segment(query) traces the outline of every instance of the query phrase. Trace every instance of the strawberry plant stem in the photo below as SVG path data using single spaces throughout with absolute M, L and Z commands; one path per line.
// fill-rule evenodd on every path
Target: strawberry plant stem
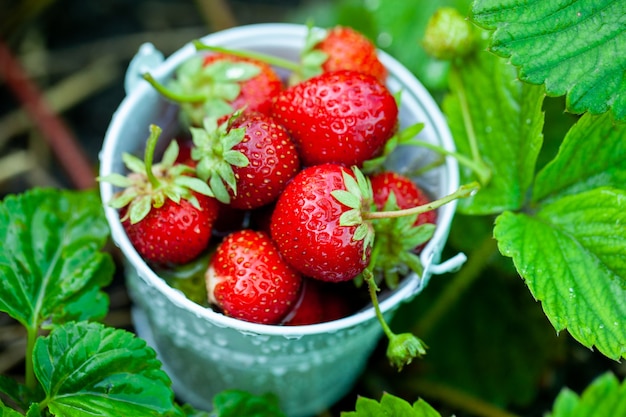
M 364 280 L 368 283 L 368 289 L 371 301 L 373 306 L 378 320 L 386 336 L 390 339 L 394 337 L 395 335 L 386 322 L 379 305 L 377 294 L 379 288 L 376 283 L 373 274 L 367 268 L 363 273 Z
M 389 218 L 395 218 L 419 214 L 433 210 L 459 198 L 465 198 L 472 195 L 479 190 L 480 186 L 477 182 L 473 182 L 460 186 L 455 192 L 426 204 L 414 207 L 408 209 L 387 211 L 371 211 L 363 212 L 362 215 L 363 220 L 371 220 Z
M 497 253 L 497 245 L 495 240 L 489 235 L 468 257 L 468 261 L 460 271 L 454 275 L 451 281 L 446 284 L 445 288 L 437 298 L 435 303 L 424 313 L 414 327 L 413 331 L 423 335 L 429 334 L 439 321 L 451 308 L 457 305 L 459 299 L 483 272 L 493 259 L 493 255 Z
M 177 103 L 200 103 L 206 101 L 207 98 L 205 94 L 188 95 L 179 94 L 167 88 L 162 84 L 157 81 L 150 73 L 144 73 L 143 78 L 147 81 L 163 96 Z
M 220 47 L 207 45 L 196 39 L 193 43 L 197 51 L 206 50 L 214 52 L 232 55 L 240 57 L 253 59 L 278 67 L 293 71 L 300 71 L 300 66 L 298 63 L 275 56 L 247 50 L 236 50 Z
M 468 140 L 472 157 L 474 164 L 480 167 L 478 170 L 474 169 L 482 185 L 486 185 L 489 181 L 491 176 L 491 172 L 489 168 L 483 160 L 478 147 L 478 142 L 473 124 L 465 91 L 465 87 L 459 75 L 457 68 L 453 65 L 450 72 L 449 79 L 451 90 L 456 92 L 463 117 L 463 122 Z
M 424 147 L 440 154 L 454 157 L 462 165 L 472 170 L 478 177 L 483 185 L 487 183 L 491 175 L 490 169 L 481 161 L 477 161 L 474 159 L 469 158 L 461 153 L 448 150 L 438 145 L 426 141 L 418 140 L 412 140 L 411 144 Z
M 38 336 L 38 329 L 36 325 L 34 326 L 27 326 L 27 342 L 25 356 L 25 385 L 30 389 L 35 389 L 37 382 L 35 378 L 34 368 L 33 357 L 34 346 Z
M 455 388 L 448 385 L 436 383 L 421 377 L 411 379 L 410 383 L 412 388 L 421 396 L 427 397 L 441 401 L 451 406 L 464 411 L 472 415 L 483 417 L 520 417 L 517 415 L 501 409 L 477 397 Z

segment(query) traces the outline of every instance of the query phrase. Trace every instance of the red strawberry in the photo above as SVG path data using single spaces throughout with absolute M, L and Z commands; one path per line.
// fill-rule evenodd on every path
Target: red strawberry
M 387 171 L 370 175 L 370 180 L 373 192 L 374 202 L 378 210 L 383 210 L 391 192 L 394 193 L 396 205 L 398 209 L 405 209 L 430 203 L 430 199 L 425 192 L 414 183 L 410 178 L 395 172 Z M 419 215 L 414 224 L 416 226 L 426 223 L 436 224 L 437 214 L 436 210 L 432 210 Z
M 244 229 L 228 235 L 218 247 L 210 262 L 206 275 L 207 290 L 210 303 L 219 307 L 225 315 L 251 322 L 266 324 L 278 324 L 298 300 L 302 280 L 300 274 L 284 262 L 274 244 L 266 233 Z
M 237 209 L 253 209 L 275 201 L 289 179 L 293 177 L 300 168 L 300 164 L 295 146 L 285 129 L 270 116 L 257 113 L 249 113 L 234 117 L 218 126 L 214 118 L 205 119 L 204 129 L 191 128 L 194 144 L 191 157 L 199 162 L 196 167 L 198 177 L 208 182 L 217 199 Z
M 308 279 L 303 279 L 303 284 L 300 297 L 283 321 L 282 325 L 307 325 L 321 323 L 336 320 L 348 316 L 351 311 L 346 299 L 336 292 L 334 287 L 338 284 L 330 284 L 324 283 L 318 280 Z
M 382 83 L 386 82 L 387 73 L 386 69 L 379 59 L 375 45 L 366 37 L 361 33 L 350 27 L 336 26 L 326 31 L 321 41 L 315 44 L 311 52 L 320 52 L 324 53 L 326 57 L 323 62 L 322 69 L 325 72 L 329 72 L 347 69 L 361 72 L 369 74 L 375 77 Z M 306 62 L 306 54 L 302 60 Z
M 396 288 L 402 276 L 407 275 L 411 270 L 421 276 L 422 270 L 421 260 L 416 254 L 421 251 L 434 232 L 437 215 L 435 209 L 418 214 L 397 218 L 382 218 L 372 223 L 376 234 L 375 249 L 377 255 L 374 265 L 370 265 L 370 269 L 379 277 L 384 279 L 388 288 Z M 402 209 L 408 209 L 429 204 L 431 200 L 410 178 L 395 172 L 386 171 L 370 175 L 374 203 L 377 211 L 387 212 Z
M 207 54 L 203 64 L 205 69 L 215 64 L 224 66 L 224 62 L 229 62 L 231 67 L 239 63 L 250 64 L 259 68 L 260 70 L 256 76 L 240 81 L 240 94 L 228 103 L 232 108 L 231 112 L 245 107 L 246 111 L 259 112 L 265 114 L 270 114 L 271 108 L 272 98 L 278 94 L 283 88 L 283 82 L 271 66 L 266 63 L 256 59 L 225 54 Z M 232 71 L 232 69 L 227 69 L 227 71 Z
M 152 165 L 152 159 L 157 140 L 161 131 L 157 126 L 151 125 L 151 134 L 146 147 L 145 162 L 129 154 L 122 156 L 131 173 L 127 178 L 119 174 L 115 174 L 99 179 L 124 188 L 109 204 L 120 209 L 121 221 L 130 241 L 138 252 L 146 261 L 158 264 L 182 264 L 190 261 L 198 256 L 207 248 L 218 209 L 217 201 L 210 197 L 211 193 L 206 183 L 189 175 L 194 171 L 188 166 L 174 162 L 178 159 L 178 141 L 172 141 L 166 151 L 160 164 Z
M 349 280 L 355 277 L 368 265 L 370 252 L 369 247 L 371 242 L 368 238 L 368 225 L 343 225 L 342 220 L 356 213 L 359 218 L 359 209 L 343 204 L 333 195 L 336 191 L 353 192 L 357 184 L 353 173 L 345 167 L 335 164 L 324 164 L 305 168 L 295 176 L 278 199 L 272 217 L 270 227 L 271 235 L 281 253 L 288 263 L 305 275 L 324 281 L 337 282 Z M 355 196 L 359 205 L 359 198 Z
M 152 209 L 141 221 L 133 224 L 129 216 L 122 223 L 130 241 L 138 252 L 146 261 L 161 264 L 183 264 L 191 261 L 197 257 L 207 248 L 211 235 L 214 222 L 217 215 L 217 201 L 213 198 L 196 193 L 192 193 L 197 200 L 197 207 L 184 198 L 177 203 L 170 199 L 165 200 L 161 207 Z M 126 207 L 119 212 L 123 218 L 127 212 Z
M 307 166 L 329 163 L 361 166 L 363 162 L 377 156 L 396 131 L 398 116 L 398 108 L 394 97 L 386 87 L 371 76 L 353 71 L 346 70 L 325 73 L 292 86 L 281 92 L 275 99 L 273 107 L 273 114 L 282 125 L 286 127 L 297 146 L 303 164 Z
M 270 114 L 272 98 L 283 89 L 283 82 L 271 66 L 261 61 L 251 58 L 240 57 L 228 54 L 212 54 L 210 55 L 196 55 L 186 61 L 177 69 L 175 78 L 171 79 L 167 87 L 162 85 L 149 74 L 144 74 L 144 78 L 148 81 L 165 97 L 180 104 L 180 117 L 184 126 L 201 126 L 203 119 L 207 116 L 219 118 L 224 118 L 236 111 L 244 108 L 248 111 L 255 111 Z

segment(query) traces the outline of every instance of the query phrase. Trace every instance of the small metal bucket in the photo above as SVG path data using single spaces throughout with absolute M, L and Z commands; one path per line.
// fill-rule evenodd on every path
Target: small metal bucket
M 192 302 L 180 292 L 172 288 L 145 263 L 131 245 L 122 227 L 116 210 L 105 207 L 114 242 L 124 255 L 128 289 L 134 304 L 133 316 L 137 334 L 154 347 L 171 379 L 178 398 L 201 409 L 210 410 L 213 396 L 224 389 L 239 389 L 258 394 L 273 392 L 279 397 L 282 409 L 290 417 L 311 416 L 329 407 L 348 393 L 363 370 L 382 333 L 372 306 L 341 320 L 306 326 L 274 326 L 254 324 L 230 318 Z M 139 154 L 144 147 L 150 122 L 158 124 L 165 130 L 176 123 L 176 108 L 164 100 L 140 75 L 148 69 L 157 80 L 163 81 L 172 76 L 177 66 L 197 52 L 190 43 L 166 59 L 150 44 L 144 44 L 128 68 L 126 83 L 127 95 L 113 116 L 100 155 L 100 176 L 125 172 L 121 157 L 123 152 Z M 426 124 L 419 137 L 453 151 L 454 145 L 444 117 L 428 92 L 407 69 L 386 53 L 380 51 L 380 58 L 389 70 L 388 86 L 394 91 L 402 90 L 400 118 L 403 128 L 418 121 Z M 205 43 L 236 49 L 249 49 L 297 60 L 307 30 L 306 26 L 287 24 L 256 24 L 217 32 L 202 39 Z M 462 253 L 440 264 L 440 255 L 446 241 L 456 205 L 452 202 L 439 209 L 437 227 L 434 235 L 421 254 L 424 271 L 422 278 L 412 274 L 405 278 L 397 289 L 383 297 L 380 305 L 386 318 L 391 319 L 399 304 L 410 300 L 424 288 L 432 274 L 440 274 L 459 267 L 466 259 Z M 454 158 L 447 158 L 444 164 L 420 178 L 420 185 L 437 198 L 455 191 L 459 186 L 458 167 Z M 428 163 L 434 156 L 423 149 L 410 149 L 397 154 L 393 162 L 399 170 Z M 110 183 L 100 183 L 102 202 L 108 202 L 116 190 Z

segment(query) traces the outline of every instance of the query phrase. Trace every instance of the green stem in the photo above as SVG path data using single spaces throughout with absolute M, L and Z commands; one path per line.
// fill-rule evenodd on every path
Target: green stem
M 146 174 L 153 188 L 154 189 L 158 188 L 161 184 L 154 174 L 152 169 L 153 165 L 153 160 L 157 141 L 162 131 L 160 127 L 151 123 L 150 128 L 150 135 L 147 142 L 144 157 L 144 161 L 146 170 Z
M 458 301 L 468 288 L 474 283 L 491 261 L 493 255 L 497 250 L 497 246 L 496 242 L 493 238 L 488 237 L 472 252 L 463 268 L 457 273 L 453 277 L 446 285 L 442 293 L 437 297 L 437 301 L 432 305 L 415 325 L 413 332 L 424 335 L 428 335 L 441 319 L 450 309 L 458 304 Z
M 477 161 L 466 156 L 458 152 L 448 150 L 438 145 L 426 141 L 418 140 L 412 140 L 411 144 L 424 147 L 443 155 L 455 157 L 454 158 L 462 165 L 472 170 L 477 176 L 483 185 L 490 181 L 491 171 L 482 161 Z
M 378 302 L 377 292 L 379 289 L 376 283 L 373 275 L 370 270 L 366 269 L 363 273 L 364 278 L 368 285 L 369 294 L 371 299 L 372 304 L 374 308 L 376 316 L 386 336 L 391 339 L 396 335 L 391 329 L 387 323 L 383 315 Z
M 215 46 L 207 45 L 196 39 L 193 43 L 197 51 L 208 50 L 214 52 L 232 55 L 244 58 L 250 58 L 278 67 L 297 72 L 301 69 L 300 64 L 292 61 L 268 54 L 246 50 L 236 50 Z
M 160 83 L 149 73 L 144 73 L 143 78 L 147 81 L 164 97 L 177 103 L 201 103 L 207 100 L 207 96 L 205 94 L 187 95 L 182 95 L 170 90 Z
M 25 355 L 25 385 L 30 389 L 35 389 L 37 381 L 35 377 L 34 368 L 33 358 L 34 346 L 38 336 L 38 327 L 36 324 L 27 328 L 27 343 Z
M 457 68 L 453 65 L 450 72 L 449 79 L 453 91 L 455 91 L 459 100 L 464 125 L 469 144 L 473 162 L 482 168 L 474 171 L 478 175 L 482 185 L 486 185 L 489 181 L 491 176 L 491 172 L 489 168 L 483 160 L 478 147 L 478 141 L 472 121 L 470 110 L 466 94 L 464 85 L 462 81 Z
M 369 220 L 389 218 L 395 218 L 424 213 L 438 208 L 456 199 L 469 197 L 479 190 L 480 186 L 476 181 L 462 186 L 455 192 L 426 204 L 414 207 L 408 209 L 387 211 L 373 211 L 363 212 L 362 215 L 363 220 Z
M 475 416 L 486 417 L 519 417 L 517 414 L 510 413 L 465 392 L 446 385 L 431 382 L 419 377 L 419 379 L 411 379 L 410 384 L 420 396 L 437 400 Z

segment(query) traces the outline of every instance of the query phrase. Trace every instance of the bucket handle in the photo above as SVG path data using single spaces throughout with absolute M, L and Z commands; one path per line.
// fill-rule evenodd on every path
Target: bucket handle
M 148 42 L 143 44 L 139 47 L 138 51 L 132 59 L 125 74 L 125 81 L 124 86 L 126 94 L 129 95 L 143 79 L 143 74 L 159 66 L 165 60 L 163 53 L 157 49 L 153 44 Z

